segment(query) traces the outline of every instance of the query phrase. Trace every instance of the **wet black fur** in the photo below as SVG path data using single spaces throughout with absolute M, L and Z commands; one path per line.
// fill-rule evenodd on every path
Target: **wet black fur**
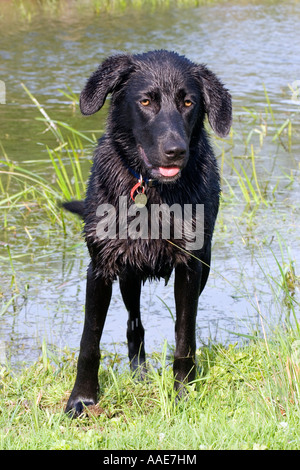
M 175 267 L 176 333 L 176 347 L 174 365 L 175 386 L 182 392 L 182 383 L 194 380 L 195 326 L 198 298 L 206 283 L 209 272 L 211 241 L 219 204 L 219 177 L 217 165 L 204 126 L 205 115 L 213 129 L 221 138 L 228 134 L 231 124 L 231 97 L 217 77 L 204 66 L 195 64 L 184 57 L 172 52 L 155 51 L 138 55 L 118 55 L 107 58 L 91 76 L 81 94 L 80 105 L 83 114 L 88 115 L 96 112 L 102 107 L 108 94 L 112 94 L 106 132 L 100 140 L 96 149 L 85 201 L 75 201 L 64 204 L 67 209 L 82 216 L 84 220 L 84 232 L 91 259 L 87 277 L 86 316 L 79 357 L 76 382 L 66 409 L 74 415 L 79 415 L 85 405 L 96 403 L 98 386 L 99 344 L 110 299 L 112 281 L 119 277 L 121 291 L 129 316 L 127 333 L 129 354 L 132 370 L 140 369 L 141 376 L 145 371 L 144 331 L 140 317 L 140 295 L 142 282 L 148 278 L 168 278 Z M 110 239 L 100 240 L 95 233 L 100 218 L 96 216 L 97 206 L 108 202 L 117 208 L 119 196 L 126 196 L 128 205 L 134 204 L 130 197 L 130 191 L 137 181 L 136 174 L 142 174 L 144 179 L 156 179 L 153 187 L 146 186 L 148 201 L 147 208 L 152 204 L 205 204 L 204 244 L 202 248 L 193 253 L 200 261 L 185 251 L 185 240 L 172 240 L 177 246 L 164 239 L 152 240 Z M 163 177 L 157 168 L 177 166 L 182 170 L 175 177 Z M 142 106 L 141 101 L 149 98 L 150 106 Z M 185 106 L 185 100 L 193 101 L 191 106 Z

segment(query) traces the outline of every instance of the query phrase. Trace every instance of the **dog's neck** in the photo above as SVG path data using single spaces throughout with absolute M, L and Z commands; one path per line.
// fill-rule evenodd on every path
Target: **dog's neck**
M 147 185 L 148 187 L 152 187 L 158 184 L 158 180 L 154 179 L 151 179 L 144 177 L 140 174 L 127 165 L 126 165 L 129 171 L 136 179 L 144 181 Z

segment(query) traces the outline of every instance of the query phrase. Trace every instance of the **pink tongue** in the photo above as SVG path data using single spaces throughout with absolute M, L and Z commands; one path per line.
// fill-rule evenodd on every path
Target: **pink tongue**
M 177 167 L 167 167 L 169 168 L 163 167 L 159 167 L 159 172 L 160 170 L 161 175 L 168 177 L 171 177 L 176 175 L 181 170 Z

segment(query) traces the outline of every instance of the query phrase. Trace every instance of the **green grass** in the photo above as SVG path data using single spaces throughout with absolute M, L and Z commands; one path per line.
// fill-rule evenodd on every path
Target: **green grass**
M 125 12 L 143 11 L 143 13 L 152 13 L 153 11 L 174 8 L 192 8 L 207 4 L 216 3 L 216 0 L 11 0 L 12 6 L 4 2 L 0 14 L 0 22 L 4 28 L 7 26 L 7 17 L 9 17 L 11 22 L 15 21 L 21 24 L 29 24 L 42 16 L 49 18 L 65 18 L 72 10 L 72 15 L 76 15 L 81 19 L 83 14 L 86 16 L 92 15 L 94 16 L 118 14 Z M 218 4 L 223 0 L 218 0 Z
M 300 427 L 299 391 L 300 357 L 300 345 L 299 336 L 290 331 L 284 334 L 277 331 L 275 336 L 267 342 L 257 339 L 244 346 L 231 345 L 226 348 L 216 345 L 198 350 L 198 362 L 201 372 L 195 383 L 189 387 L 189 398 L 176 404 L 172 386 L 173 382 L 170 360 L 163 351 L 161 355 L 150 358 L 149 374 L 146 382 L 136 382 L 118 361 L 112 360 L 109 365 L 102 367 L 99 374 L 100 389 L 99 404 L 86 410 L 85 415 L 74 421 L 64 415 L 63 410 L 74 380 L 75 370 L 74 354 L 65 353 L 59 356 L 48 354 L 45 346 L 41 359 L 30 367 L 16 373 L 4 367 L 0 370 L 0 449 L 159 449 L 169 450 L 184 449 L 299 449 Z
M 25 166 L 19 166 L 9 159 L 0 141 L 0 148 L 3 156 L 0 160 L 0 174 L 1 178 L 0 189 L 0 207 L 4 214 L 4 228 L 8 228 L 10 215 L 14 212 L 16 213 L 24 208 L 30 208 L 30 215 L 47 221 L 52 227 L 56 226 L 66 234 L 65 213 L 61 207 L 61 202 L 72 199 L 83 199 L 85 194 L 87 174 L 82 169 L 83 163 L 90 161 L 86 157 L 83 143 L 95 144 L 96 139 L 81 133 L 67 124 L 59 121 L 52 120 L 43 107 L 30 92 L 24 84 L 21 84 L 43 117 L 37 117 L 36 120 L 41 121 L 45 124 L 47 131 L 51 131 L 58 145 L 53 149 L 46 148 L 49 162 L 52 166 L 55 181 L 51 183 L 51 178 L 47 179 L 33 171 L 28 170 Z M 80 224 L 74 217 L 72 222 L 69 217 L 69 224 L 74 225 L 78 228 Z
M 110 13 L 117 11 L 123 11 L 131 8 L 133 9 L 156 8 L 185 7 L 196 7 L 202 4 L 214 3 L 216 0 L 76 0 L 71 2 L 73 8 L 78 9 L 88 6 L 95 14 L 106 12 Z M 26 20 L 30 21 L 35 14 L 41 10 L 42 11 L 49 14 L 56 14 L 70 7 L 70 2 L 65 0 L 14 0 L 15 7 L 19 15 Z

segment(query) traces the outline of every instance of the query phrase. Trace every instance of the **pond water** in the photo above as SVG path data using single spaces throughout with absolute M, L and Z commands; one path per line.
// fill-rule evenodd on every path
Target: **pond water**
M 235 119 L 234 129 L 240 130 L 240 118 L 247 114 L 244 107 L 264 113 L 266 107 L 265 86 L 278 124 L 293 116 L 293 146 L 288 150 L 272 141 L 259 156 L 257 168 L 261 184 L 267 175 L 272 187 L 280 176 L 280 189 L 276 194 L 276 207 L 262 209 L 256 229 L 236 227 L 235 217 L 241 217 L 243 203 L 225 206 L 215 234 L 212 271 L 208 284 L 200 300 L 197 325 L 199 341 L 234 341 L 239 338 L 230 332 L 248 333 L 260 325 L 259 315 L 249 300 L 257 297 L 262 307 L 271 303 L 272 295 L 265 278 L 276 273 L 276 262 L 267 247 L 275 239 L 271 248 L 280 255 L 280 247 L 276 240 L 277 230 L 291 249 L 293 261 L 299 266 L 299 103 L 292 99 L 289 85 L 296 86 L 300 76 L 300 31 L 300 2 L 244 2 L 215 2 L 201 6 L 154 9 L 138 8 L 96 14 L 86 1 L 83 9 L 76 8 L 75 2 L 67 2 L 59 9 L 41 9 L 29 15 L 23 10 L 13 10 L 9 2 L 0 2 L 0 78 L 6 85 L 6 104 L 0 104 L 0 140 L 9 159 L 51 179 L 53 170 L 47 157 L 46 145 L 54 149 L 55 142 L 50 132 L 45 132 L 45 125 L 35 119 L 39 112 L 21 86 L 22 81 L 52 118 L 66 122 L 80 131 L 94 131 L 99 137 L 104 129 L 107 108 L 87 119 L 70 105 L 70 101 L 59 89 L 79 93 L 88 76 L 106 56 L 121 52 L 132 53 L 164 48 L 187 55 L 193 61 L 207 64 L 219 76 L 232 93 Z M 0 235 L 0 267 L 1 271 L 0 292 L 4 306 L 14 294 L 11 285 L 12 267 L 7 254 L 8 243 L 19 288 L 19 295 L 0 317 L 0 350 L 15 363 L 21 360 L 32 361 L 39 355 L 42 340 L 58 347 L 78 348 L 82 330 L 85 292 L 85 275 L 88 262 L 87 251 L 82 243 L 74 249 L 69 248 L 80 241 L 79 234 L 65 238 L 40 226 L 34 228 L 32 240 L 24 229 L 24 216 L 21 210 L 11 215 L 9 225 Z M 159 348 L 165 339 L 172 345 L 174 341 L 174 324 L 166 304 L 174 314 L 172 278 L 167 288 L 161 283 L 146 284 L 142 295 L 142 317 L 146 332 L 146 347 L 149 352 Z M 105 348 L 126 353 L 125 341 L 127 316 L 116 284 L 102 342 Z M 232 155 L 243 155 L 244 145 L 238 139 Z M 228 169 L 226 176 L 233 188 L 238 187 L 236 179 Z M 84 166 L 87 178 L 90 165 L 88 160 Z M 293 185 L 288 177 L 292 170 L 294 175 Z M 257 259 L 264 260 L 263 270 Z M 226 230 L 233 234 L 226 237 Z M 241 294 L 248 291 L 248 298 Z

